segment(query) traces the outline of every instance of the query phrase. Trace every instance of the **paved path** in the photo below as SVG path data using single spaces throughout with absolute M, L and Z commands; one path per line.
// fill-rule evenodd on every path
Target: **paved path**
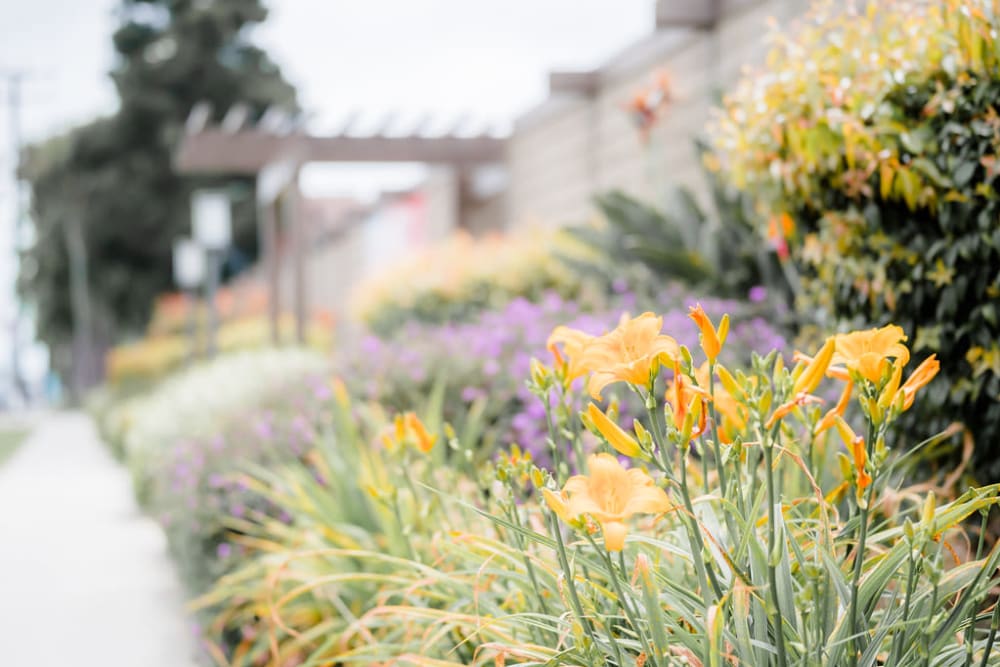
M 88 418 L 78 413 L 51 413 L 40 418 L 32 435 L 0 469 L 0 665 L 7 667 L 192 667 L 195 642 L 190 622 L 184 617 L 182 592 L 167 555 L 164 536 L 154 522 L 141 515 L 133 499 L 127 472 L 103 449 Z

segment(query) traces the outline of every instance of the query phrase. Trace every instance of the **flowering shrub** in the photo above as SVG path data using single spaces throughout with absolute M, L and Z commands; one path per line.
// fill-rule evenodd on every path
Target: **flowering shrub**
M 174 334 L 152 333 L 141 340 L 116 346 L 108 352 L 105 361 L 107 380 L 112 385 L 136 386 L 153 382 L 180 368 L 191 359 L 192 354 L 202 355 L 205 347 L 204 339 L 195 342 L 194 350 L 188 334 Z M 270 323 L 264 317 L 249 317 L 224 322 L 217 331 L 217 349 L 224 353 L 268 347 L 271 343 Z M 306 345 L 319 351 L 328 351 L 332 344 L 332 325 L 326 318 L 317 317 L 308 323 L 306 334 Z M 295 335 L 295 323 L 291 316 L 286 315 L 279 320 L 279 334 L 282 340 L 289 340 Z
M 563 299 L 557 292 L 545 292 L 537 303 L 518 297 L 500 309 L 485 311 L 467 323 L 430 324 L 410 322 L 393 336 L 381 338 L 372 334 L 362 339 L 357 345 L 341 350 L 339 371 L 354 395 L 379 402 L 391 410 L 402 411 L 424 404 L 437 393 L 440 406 L 426 406 L 430 412 L 442 411 L 443 418 L 457 425 L 475 418 L 485 429 L 478 446 L 481 456 L 492 456 L 497 447 L 516 442 L 537 457 L 547 456 L 545 404 L 526 387 L 525 378 L 529 376 L 532 358 L 545 358 L 550 331 L 563 322 L 595 336 L 612 328 L 623 312 L 637 310 L 637 299 L 624 289 L 596 312 L 585 312 L 577 303 Z M 733 313 L 733 334 L 725 355 L 733 362 L 746 363 L 753 348 L 783 349 L 785 344 L 780 332 L 752 307 L 728 300 L 712 299 L 704 302 L 709 311 L 717 316 L 726 311 Z M 664 317 L 668 325 L 687 345 L 697 341 L 697 328 L 687 318 L 682 304 L 694 302 L 678 285 L 661 290 L 655 301 L 671 308 Z M 622 393 L 620 409 L 626 414 L 639 414 L 632 396 Z
M 276 521 L 288 521 L 289 517 L 246 483 L 241 475 L 249 470 L 274 467 L 301 460 L 316 447 L 318 429 L 331 405 L 331 393 L 326 376 L 317 371 L 317 375 L 292 373 L 289 379 L 273 379 L 266 394 L 249 398 L 249 402 L 225 415 L 210 433 L 186 436 L 173 442 L 160 457 L 159 468 L 151 480 L 147 508 L 165 530 L 172 553 L 189 588 L 200 593 L 238 562 L 240 548 L 226 537 L 234 530 L 233 525 L 252 517 L 268 517 Z
M 804 274 L 805 309 L 823 308 L 832 315 L 828 327 L 851 326 L 863 322 L 898 322 L 913 336 L 914 351 L 939 355 L 945 378 L 905 421 L 928 430 L 940 430 L 958 418 L 969 426 L 977 439 L 979 471 L 991 478 L 1000 477 L 1000 311 L 1000 249 L 997 153 L 1000 146 L 1000 43 L 996 4 L 977 0 L 940 0 L 933 2 L 868 3 L 868 11 L 860 15 L 832 3 L 819 3 L 794 34 L 778 35 L 766 67 L 741 81 L 711 128 L 717 168 L 772 214 L 761 230 L 787 246 Z
M 629 426 L 593 402 L 580 419 L 602 443 L 576 475 L 558 465 L 547 471 L 517 449 L 471 478 L 442 463 L 444 447 L 457 447 L 455 434 L 410 415 L 388 421 L 339 399 L 311 466 L 292 463 L 247 481 L 289 515 L 290 525 L 270 519 L 239 523 L 243 535 L 231 538 L 251 555 L 198 603 L 218 613 L 205 632 L 216 661 L 236 666 L 359 663 L 450 665 L 825 665 L 998 664 L 992 649 L 1000 612 L 986 604 L 1000 564 L 1000 548 L 986 549 L 983 529 L 969 547 L 960 546 L 962 520 L 979 513 L 984 529 L 1000 488 L 992 486 L 951 497 L 947 484 L 900 487 L 907 456 L 885 444 L 891 422 L 915 406 L 939 368 L 934 356 L 905 373 L 911 355 L 898 326 L 830 337 L 813 357 L 799 355 L 791 368 L 774 352 L 740 369 L 723 361 L 733 325 L 694 307 L 691 318 L 700 333 L 703 358 L 661 331 L 663 320 L 646 313 L 599 337 L 563 327 L 554 333 L 553 367 L 533 366 L 531 390 L 564 405 L 575 399 L 574 380 L 582 380 L 592 400 L 621 388 L 638 394 L 649 415 Z M 555 455 L 569 457 L 582 447 L 575 414 L 553 410 L 550 426 L 559 444 Z M 841 399 L 824 406 L 815 393 L 832 383 Z M 851 426 L 853 402 L 862 428 Z M 527 487 L 542 489 L 525 502 Z
M 538 232 L 513 236 L 491 236 L 477 240 L 462 233 L 444 242 L 411 253 L 389 271 L 378 274 L 359 286 L 352 298 L 357 317 L 376 333 L 386 334 L 411 321 L 438 323 L 466 319 L 484 309 L 501 307 L 515 297 L 538 298 L 544 291 L 554 290 L 567 297 L 577 295 L 581 288 L 579 279 L 560 263 L 552 261 L 553 250 L 567 243 L 556 232 Z
M 258 404 L 284 385 L 321 373 L 325 366 L 324 358 L 307 350 L 284 348 L 233 353 L 196 365 L 164 381 L 149 393 L 117 404 L 103 420 L 114 425 L 102 430 L 113 438 L 112 446 L 119 450 L 132 472 L 136 494 L 142 504 L 147 505 L 152 501 L 156 484 L 167 476 L 168 459 L 182 443 L 216 435 L 220 426 L 239 415 L 247 408 Z

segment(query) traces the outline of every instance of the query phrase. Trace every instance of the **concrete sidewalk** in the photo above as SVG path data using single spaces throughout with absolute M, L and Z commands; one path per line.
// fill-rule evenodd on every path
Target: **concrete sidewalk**
M 183 593 L 167 554 L 164 536 L 156 524 L 141 514 L 132 497 L 128 473 L 103 448 L 88 417 L 78 413 L 53 413 L 40 418 L 32 435 L 0 470 L 0 663 L 5 667 L 192 667 L 196 644 L 192 624 L 183 611 Z

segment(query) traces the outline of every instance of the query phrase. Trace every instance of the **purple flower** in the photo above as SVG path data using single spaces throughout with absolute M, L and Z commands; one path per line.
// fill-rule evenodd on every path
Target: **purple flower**
M 217 550 L 217 557 L 221 560 L 225 560 L 229 558 L 232 554 L 232 546 L 228 543 L 223 542 L 218 545 Z

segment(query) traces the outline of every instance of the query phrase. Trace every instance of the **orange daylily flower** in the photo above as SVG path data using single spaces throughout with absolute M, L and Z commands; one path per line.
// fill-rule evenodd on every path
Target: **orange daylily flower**
M 568 327 L 560 325 L 553 330 L 547 341 L 547 348 L 554 357 L 556 366 L 564 371 L 565 382 L 570 382 L 585 374 L 586 370 L 582 365 L 582 354 L 585 347 L 594 337 L 584 332 Z M 562 351 L 557 347 L 562 344 Z
M 398 446 L 408 442 L 412 444 L 425 454 L 430 452 L 436 443 L 437 436 L 431 434 L 421 420 L 412 412 L 407 412 L 403 414 L 397 414 L 391 426 L 387 426 L 380 435 L 380 440 L 388 450 L 393 451 Z
M 854 370 L 866 379 L 875 384 L 879 383 L 890 357 L 904 364 L 909 361 L 909 351 L 905 344 L 907 338 L 902 328 L 896 325 L 888 325 L 881 328 L 853 332 L 835 336 L 836 348 L 831 364 L 843 364 L 850 370 Z
M 828 411 L 815 426 L 814 430 L 814 434 L 818 434 L 830 428 L 835 425 L 835 418 L 844 414 L 849 403 L 853 387 L 853 383 L 847 382 L 835 407 Z
M 844 419 L 838 415 L 835 419 L 835 425 L 841 437 L 847 446 L 852 456 L 855 469 L 858 489 L 863 490 L 871 484 L 872 480 L 866 469 L 868 459 L 864 437 L 856 435 Z
M 912 406 L 915 395 L 918 390 L 925 386 L 936 376 L 940 369 L 940 364 L 936 357 L 936 354 L 932 354 L 919 365 L 905 382 L 900 389 L 903 394 L 903 411 L 907 410 Z
M 613 448 L 621 454 L 631 457 L 639 456 L 641 452 L 638 442 L 594 404 L 590 403 L 587 409 L 587 415 L 597 429 Z
M 424 453 L 429 453 L 436 443 L 437 437 L 431 435 L 421 420 L 411 411 L 406 414 L 406 424 L 414 438 L 417 448 Z
M 834 338 L 828 338 L 816 355 L 808 363 L 796 379 L 793 386 L 793 396 L 802 393 L 812 393 L 817 389 L 828 369 L 834 356 L 836 343 Z
M 653 371 L 663 360 L 677 358 L 680 347 L 672 337 L 662 334 L 662 318 L 647 312 L 631 320 L 625 314 L 616 328 L 605 335 L 591 339 L 582 352 L 581 366 L 585 372 L 592 372 L 587 389 L 595 400 L 602 400 L 601 391 L 610 384 L 621 381 L 643 386 L 647 384 Z
M 737 435 L 746 429 L 747 409 L 732 394 L 726 385 L 738 389 L 736 382 L 724 367 L 716 366 L 716 372 L 721 381 L 715 385 L 711 400 L 717 412 L 721 417 L 718 427 L 719 440 L 725 444 L 730 444 Z M 711 386 L 709 375 L 709 365 L 706 361 L 694 373 L 699 386 L 707 392 Z
M 665 394 L 665 398 L 671 409 L 674 425 L 678 430 L 682 430 L 688 413 L 698 408 L 702 402 L 708 399 L 708 392 L 693 382 L 689 377 L 682 373 L 678 362 L 674 361 L 673 368 L 674 372 L 673 379 Z M 699 416 L 699 424 L 698 433 L 704 432 L 705 422 L 705 411 L 701 410 Z
M 835 351 L 835 338 L 828 338 L 816 355 L 812 358 L 796 353 L 796 358 L 799 363 L 807 363 L 795 379 L 792 390 L 792 398 L 776 408 L 766 423 L 765 428 L 771 428 L 781 419 L 789 414 L 796 408 L 811 403 L 819 403 L 824 402 L 820 398 L 813 396 L 811 392 L 816 390 L 828 370 Z
M 609 551 L 622 551 L 628 530 L 625 521 L 635 514 L 658 514 L 670 511 L 673 507 L 664 490 L 658 487 L 647 473 L 637 468 L 625 469 L 614 456 L 607 454 L 599 454 L 588 457 L 589 475 L 576 475 L 568 480 L 561 494 L 543 489 L 543 495 L 550 508 L 566 522 L 587 513 L 599 522 L 604 536 L 605 546 Z
M 557 493 L 547 488 L 542 488 L 543 497 L 546 503 L 559 519 L 568 524 L 572 522 L 577 516 L 571 515 L 567 504 L 569 499 L 565 491 Z
M 795 408 L 804 406 L 810 403 L 822 403 L 823 399 L 801 391 L 790 400 L 777 407 L 765 424 L 765 428 L 770 429 L 780 420 L 792 412 Z
M 717 329 L 712 325 L 711 321 L 699 303 L 690 309 L 689 316 L 697 325 L 701 333 L 701 345 L 708 359 L 713 362 L 718 356 L 727 336 L 729 327 L 729 316 L 724 314 Z

